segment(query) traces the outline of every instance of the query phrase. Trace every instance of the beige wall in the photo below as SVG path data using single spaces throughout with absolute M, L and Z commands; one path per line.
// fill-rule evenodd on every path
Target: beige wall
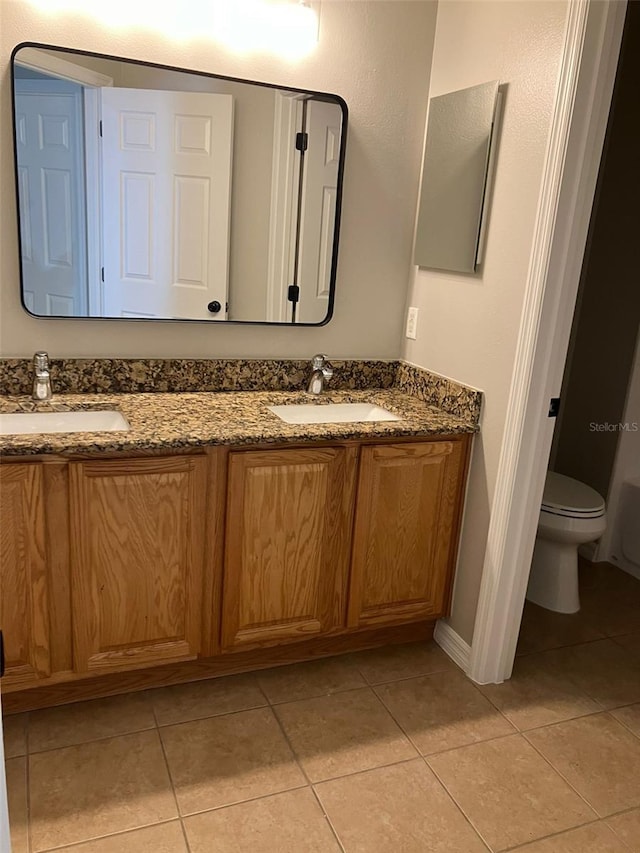
M 434 2 L 393 2 L 333 0 L 321 4 L 319 46 L 312 55 L 296 62 L 262 54 L 236 55 L 205 38 L 183 42 L 147 29 L 103 29 L 89 15 L 71 14 L 44 15 L 26 0 L 0 0 L 0 61 L 2 65 L 0 117 L 0 356 L 28 356 L 36 349 L 47 349 L 52 356 L 305 357 L 324 350 L 334 357 L 397 358 L 411 252 L 436 6 Z M 12 48 L 21 41 L 39 41 L 272 83 L 340 93 L 350 108 L 335 319 L 320 329 L 273 329 L 251 326 L 136 323 L 96 321 L 35 320 L 20 307 L 11 135 L 9 58 Z
M 481 272 L 472 276 L 416 269 L 410 287 L 408 304 L 419 307 L 418 340 L 404 342 L 405 359 L 485 391 L 481 436 L 476 441 L 472 462 L 451 625 L 469 643 L 472 637 L 499 456 L 503 438 L 508 399 L 548 137 L 557 83 L 568 4 L 533 0 L 507 2 L 445 1 L 439 4 L 431 76 L 430 97 L 498 78 L 507 91 L 498 149 L 495 183 L 489 214 L 485 259 Z

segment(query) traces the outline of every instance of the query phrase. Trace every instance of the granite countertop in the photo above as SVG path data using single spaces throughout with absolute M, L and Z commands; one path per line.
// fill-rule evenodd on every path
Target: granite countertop
M 291 442 L 426 436 L 477 432 L 477 424 L 424 402 L 411 394 L 393 388 L 356 391 L 326 391 L 319 398 L 299 391 L 268 391 L 96 394 L 57 394 L 49 404 L 35 403 L 28 397 L 10 396 L 0 398 L 0 412 L 117 409 L 130 423 L 130 431 L 107 432 L 12 435 L 0 436 L 0 455 L 75 454 L 145 450 L 177 450 L 209 445 L 246 445 Z M 379 405 L 400 416 L 401 421 L 331 424 L 287 424 L 266 407 L 291 403 L 324 405 L 332 402 L 367 402 Z

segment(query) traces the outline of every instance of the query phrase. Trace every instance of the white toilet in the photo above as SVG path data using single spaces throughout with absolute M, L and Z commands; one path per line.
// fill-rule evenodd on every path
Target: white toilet
M 606 528 L 605 501 L 596 490 L 572 478 L 551 471 L 547 473 L 526 599 L 550 610 L 563 613 L 574 613 L 580 609 L 578 582 L 578 545 L 594 541 L 602 536 Z

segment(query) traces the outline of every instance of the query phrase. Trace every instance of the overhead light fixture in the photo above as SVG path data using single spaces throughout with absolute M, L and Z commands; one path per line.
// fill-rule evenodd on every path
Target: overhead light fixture
M 316 11 L 307 3 L 288 0 L 217 0 L 213 7 L 213 27 L 212 34 L 215 39 L 240 52 L 266 51 L 273 52 L 293 58 L 306 55 L 314 48 L 318 40 L 318 17 Z
M 46 14 L 70 12 L 91 16 L 104 25 L 112 28 L 137 27 L 159 30 L 166 36 L 183 39 L 209 37 L 229 48 L 242 53 L 257 52 L 270 52 L 289 58 L 305 57 L 317 44 L 319 25 L 319 2 L 308 3 L 303 0 L 184 0 L 179 4 L 159 3 L 155 0 L 51 0 L 30 0 L 31 4 Z

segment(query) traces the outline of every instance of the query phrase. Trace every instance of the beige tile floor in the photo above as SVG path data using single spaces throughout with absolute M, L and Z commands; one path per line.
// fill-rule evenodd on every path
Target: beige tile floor
M 433 643 L 402 646 L 6 717 L 4 723 L 14 853 L 38 853 L 53 850 L 77 853 L 330 853 L 475 853 L 512 850 L 534 853 L 625 853 L 640 851 L 640 582 L 611 567 L 601 565 L 582 568 L 582 611 L 569 617 L 526 605 L 513 679 L 502 685 L 474 686 Z

